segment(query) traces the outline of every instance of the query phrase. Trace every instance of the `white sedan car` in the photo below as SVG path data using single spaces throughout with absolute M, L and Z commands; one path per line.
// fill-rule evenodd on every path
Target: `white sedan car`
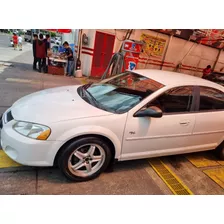
M 81 86 L 68 86 L 44 90 L 24 97 L 13 104 L 2 116 L 1 145 L 6 154 L 18 163 L 31 166 L 51 166 L 58 165 L 67 178 L 74 181 L 83 181 L 95 178 L 102 172 L 114 161 L 120 161 L 204 151 L 214 149 L 223 160 L 224 158 L 224 87 L 215 83 L 188 75 L 156 70 L 137 70 L 133 72 L 126 72 L 96 84 L 89 84 Z

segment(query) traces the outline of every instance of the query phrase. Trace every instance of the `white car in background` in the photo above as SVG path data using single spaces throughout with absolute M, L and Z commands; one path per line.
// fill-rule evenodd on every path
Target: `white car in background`
M 14 44 L 11 36 L 9 39 L 9 45 L 10 47 L 14 47 Z
M 121 161 L 154 157 L 196 152 L 214 149 L 222 160 L 224 157 L 224 87 L 215 83 L 188 75 L 156 70 L 137 70 L 133 72 L 126 72 L 96 84 L 89 84 L 81 86 L 68 86 L 49 89 L 34 93 L 24 97 L 13 104 L 2 116 L 1 144 L 3 149 L 8 156 L 19 163 L 31 166 L 52 166 L 57 164 L 66 177 L 74 181 L 83 181 L 95 178 L 102 172 L 115 160 Z
M 55 37 L 55 42 L 54 43 L 58 45 L 61 45 L 62 43 L 62 41 L 60 37 Z
M 27 30 L 24 36 L 25 43 L 26 42 L 31 42 L 32 36 L 31 38 L 32 33 L 31 30 Z

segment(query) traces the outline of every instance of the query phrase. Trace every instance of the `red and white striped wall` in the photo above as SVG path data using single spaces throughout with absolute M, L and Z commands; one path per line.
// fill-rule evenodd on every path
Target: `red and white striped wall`
M 138 68 L 147 68 L 160 69 L 167 70 L 172 71 L 176 70 L 178 65 L 181 61 L 181 65 L 178 69 L 178 72 L 187 73 L 187 74 L 200 76 L 202 75 L 202 71 L 208 64 L 213 65 L 217 58 L 219 51 L 213 48 L 197 44 L 192 47 L 193 43 L 175 37 L 174 36 L 167 52 L 164 63 L 162 60 L 162 57 L 153 57 L 148 58 L 144 55 L 140 55 L 139 61 Z M 113 52 L 116 53 L 119 49 L 126 31 L 120 30 L 98 30 L 90 29 L 88 30 L 83 30 L 83 33 L 85 33 L 89 39 L 89 43 L 87 46 L 83 46 L 81 52 L 82 70 L 84 75 L 89 76 L 91 73 L 92 63 L 94 52 L 94 47 L 96 31 L 104 32 L 106 33 L 115 35 L 115 40 Z M 148 34 L 156 37 L 166 39 L 166 45 L 169 37 L 167 35 L 148 30 L 134 30 L 130 38 L 134 40 L 139 40 L 142 33 Z M 222 52 L 221 54 L 215 70 L 219 70 L 224 67 L 224 53 Z M 77 46 L 76 49 L 77 52 Z

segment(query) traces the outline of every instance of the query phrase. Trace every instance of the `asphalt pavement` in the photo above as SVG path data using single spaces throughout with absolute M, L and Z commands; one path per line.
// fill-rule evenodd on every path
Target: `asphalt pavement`
M 16 163 L 7 157 L 0 148 L 0 194 L 96 194 L 125 194 L 152 195 L 175 194 L 224 194 L 224 163 L 218 160 L 210 153 L 195 154 L 191 156 L 187 155 L 176 156 L 145 160 L 141 160 L 118 163 L 114 168 L 114 172 L 108 173 L 103 173 L 98 179 L 83 183 L 72 183 L 66 180 L 57 168 L 39 168 L 22 166 Z M 88 82 L 88 80 L 82 78 L 80 79 L 56 76 L 36 72 L 32 70 L 32 45 L 29 43 L 23 43 L 23 51 L 14 50 L 9 44 L 9 35 L 0 34 L 0 113 L 2 113 L 14 103 L 18 99 L 26 95 L 43 89 L 66 85 L 74 85 Z
M 8 48 L 10 41 L 9 43 L 10 37 L 10 35 L 6 34 L 0 34 L 0 47 L 6 48 L 7 46 Z

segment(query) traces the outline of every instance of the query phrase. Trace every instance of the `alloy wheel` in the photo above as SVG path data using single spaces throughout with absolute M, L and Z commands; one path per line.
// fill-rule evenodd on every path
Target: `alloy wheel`
M 74 150 L 71 154 L 68 161 L 68 167 L 71 173 L 77 176 L 81 177 L 85 177 L 90 176 L 95 173 L 101 168 L 105 161 L 106 155 L 104 150 L 100 145 L 96 144 L 85 144 Z

